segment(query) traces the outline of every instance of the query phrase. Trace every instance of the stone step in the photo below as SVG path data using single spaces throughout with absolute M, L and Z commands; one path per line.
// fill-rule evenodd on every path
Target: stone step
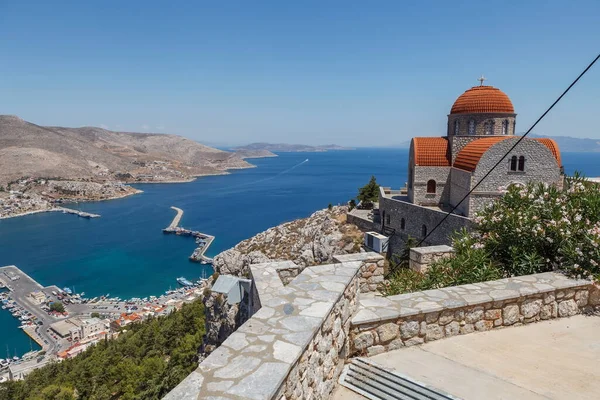
M 345 368 L 339 380 L 340 384 L 349 389 L 354 391 L 371 400 L 455 400 L 459 398 L 445 393 L 419 382 L 413 380 L 406 376 L 393 372 L 366 359 L 362 358 L 354 358 Z

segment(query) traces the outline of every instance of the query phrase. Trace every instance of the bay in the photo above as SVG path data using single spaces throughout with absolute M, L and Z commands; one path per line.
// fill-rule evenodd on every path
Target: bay
M 195 248 L 194 239 L 163 234 L 160 230 L 169 224 L 176 213 L 168 207 L 175 206 L 185 210 L 180 225 L 216 236 L 216 238 L 206 255 L 212 256 L 270 227 L 308 215 L 331 204 L 342 204 L 357 195 L 357 188 L 364 185 L 373 174 L 381 185 L 397 188 L 404 185 L 407 177 L 407 149 L 358 149 L 360 150 L 317 153 L 280 153 L 279 157 L 250 160 L 257 168 L 232 171 L 229 175 L 202 177 L 193 182 L 177 184 L 149 184 L 135 185 L 145 193 L 118 200 L 73 204 L 68 207 L 99 214 L 101 218 L 90 220 L 57 213 L 43 213 L 0 221 L 0 265 L 16 265 L 43 285 L 70 287 L 91 297 L 107 294 L 124 298 L 158 295 L 177 285 L 175 279 L 181 275 L 193 280 L 213 272 L 211 267 L 189 262 L 188 257 Z M 30 350 L 30 339 L 17 328 L 18 324 L 6 310 L 0 310 L 0 350 L 9 347 L 11 354 L 16 350 L 19 355 Z M 600 176 L 600 165 L 592 153 L 562 153 L 567 174 L 579 169 L 589 176 Z

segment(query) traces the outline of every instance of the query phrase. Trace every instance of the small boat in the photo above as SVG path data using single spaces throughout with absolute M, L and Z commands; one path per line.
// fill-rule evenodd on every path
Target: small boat
M 179 277 L 178 279 L 177 277 L 177 281 L 180 285 L 185 286 L 193 286 L 193 283 L 187 280 L 187 279 L 183 277 Z

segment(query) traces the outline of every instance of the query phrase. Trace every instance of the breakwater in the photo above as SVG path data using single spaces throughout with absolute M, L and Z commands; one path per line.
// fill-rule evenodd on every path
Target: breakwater
M 184 228 L 178 226 L 184 211 L 177 207 L 171 206 L 171 209 L 175 210 L 177 214 L 167 228 L 163 229 L 163 234 L 174 234 L 182 236 L 190 236 L 195 238 L 197 247 L 189 258 L 191 261 L 198 262 L 203 264 L 212 263 L 213 259 L 204 255 L 205 253 L 214 240 L 214 236 L 197 231 Z

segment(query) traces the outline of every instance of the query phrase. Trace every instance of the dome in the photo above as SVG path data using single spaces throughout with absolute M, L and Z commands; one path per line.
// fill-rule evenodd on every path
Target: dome
M 451 110 L 451 114 L 491 113 L 509 113 L 514 114 L 514 109 L 511 101 L 505 93 L 498 89 L 491 86 L 482 86 L 472 87 L 459 96 L 453 105 Z

